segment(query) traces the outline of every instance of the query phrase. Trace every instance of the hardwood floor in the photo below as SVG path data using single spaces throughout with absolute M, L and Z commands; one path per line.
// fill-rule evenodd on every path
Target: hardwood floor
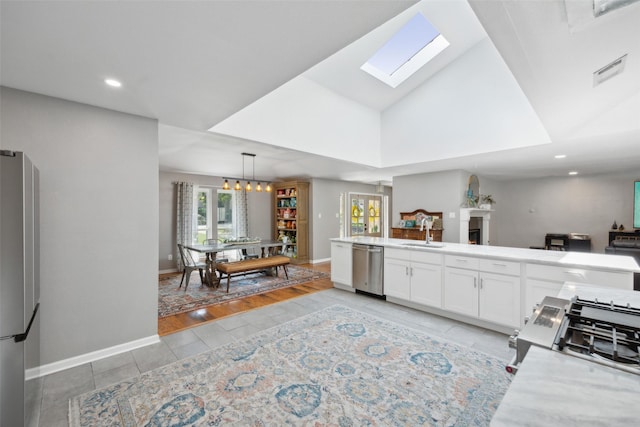
M 158 335 L 164 336 L 232 315 L 290 299 L 328 289 L 333 287 L 331 280 L 326 278 L 300 284 L 232 301 L 221 304 L 158 319 Z M 330 262 L 318 264 L 301 264 L 300 266 L 324 272 L 330 273 Z

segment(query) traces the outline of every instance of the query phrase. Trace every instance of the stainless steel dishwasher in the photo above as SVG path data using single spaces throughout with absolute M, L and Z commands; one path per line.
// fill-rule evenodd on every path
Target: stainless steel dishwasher
M 352 285 L 354 289 L 377 295 L 384 295 L 383 282 L 383 247 L 370 245 L 357 244 L 353 244 L 352 249 L 352 263 L 353 261 Z

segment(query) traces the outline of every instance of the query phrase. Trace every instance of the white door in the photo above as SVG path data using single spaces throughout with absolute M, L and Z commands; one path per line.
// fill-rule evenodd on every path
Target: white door
M 480 273 L 480 280 L 479 307 L 479 318 L 496 323 L 513 327 L 518 327 L 521 321 L 520 298 L 520 277 L 503 275 L 488 273 Z
M 382 228 L 384 223 L 383 219 L 384 215 L 383 203 L 383 199 L 381 195 L 371 195 L 350 193 L 349 197 L 350 201 L 349 203 L 350 221 L 350 236 L 382 237 L 383 232 Z
M 478 317 L 478 274 L 476 271 L 453 268 L 445 268 L 444 295 L 444 309 L 474 317 Z
M 411 263 L 411 301 L 430 306 L 442 308 L 442 267 L 438 265 L 415 263 Z
M 409 275 L 410 263 L 402 260 L 386 258 L 384 265 L 384 295 L 410 300 L 410 277 Z
M 331 281 L 350 286 L 352 285 L 352 245 L 348 243 L 336 242 L 331 242 Z

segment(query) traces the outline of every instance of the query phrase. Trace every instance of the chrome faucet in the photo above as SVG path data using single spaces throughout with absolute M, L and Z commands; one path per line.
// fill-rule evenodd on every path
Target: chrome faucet
M 431 242 L 430 231 L 432 223 L 433 222 L 429 221 L 428 217 L 423 217 L 421 221 L 420 230 L 420 231 L 424 231 L 423 230 L 426 225 L 426 233 L 425 240 L 426 244 L 432 243 Z

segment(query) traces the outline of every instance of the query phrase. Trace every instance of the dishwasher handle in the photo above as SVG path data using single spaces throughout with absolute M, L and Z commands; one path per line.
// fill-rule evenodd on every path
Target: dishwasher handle
M 353 245 L 353 249 L 356 250 L 360 251 L 364 251 L 372 253 L 378 253 L 382 252 L 382 248 L 377 246 L 356 245 L 355 245 Z

